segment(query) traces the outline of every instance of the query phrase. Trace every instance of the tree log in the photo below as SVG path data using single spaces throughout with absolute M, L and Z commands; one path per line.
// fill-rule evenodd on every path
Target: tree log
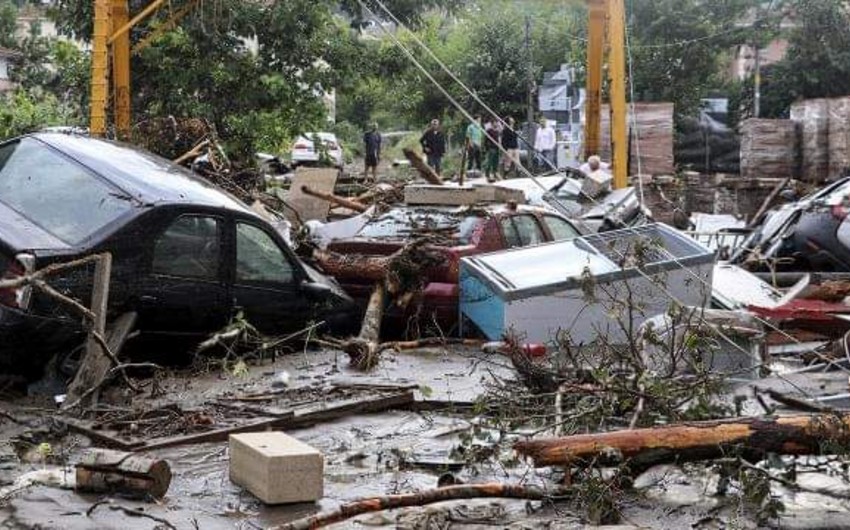
M 442 179 L 416 152 L 411 149 L 406 148 L 402 150 L 406 157 L 424 180 L 430 184 L 437 185 L 442 185 L 443 183 Z
M 524 441 L 516 444 L 514 449 L 522 455 L 532 458 L 536 466 L 567 465 L 578 462 L 593 462 L 598 465 L 616 465 L 627 460 L 634 470 L 665 463 L 707 460 L 737 454 L 758 459 L 769 453 L 791 455 L 822 454 L 850 442 L 850 415 L 830 415 L 824 414 L 764 418 L 758 417 L 688 423 L 654 428 L 577 435 L 558 438 Z
M 326 274 L 338 278 L 354 278 L 373 281 L 382 281 L 386 278 L 393 256 L 381 256 L 347 255 L 325 250 L 315 249 L 313 253 L 313 258 Z
M 361 369 L 370 369 L 377 365 L 379 358 L 379 348 L 380 332 L 383 315 L 386 289 L 383 282 L 379 282 L 375 286 L 369 301 L 364 317 L 359 335 L 349 340 L 343 346 L 343 350 L 350 356 L 351 364 Z
M 321 528 L 333 524 L 367 513 L 414 506 L 421 506 L 453 500 L 480 498 L 510 498 L 532 500 L 543 500 L 552 496 L 554 492 L 547 492 L 537 487 L 494 483 L 486 484 L 449 486 L 410 494 L 392 495 L 365 499 L 348 503 L 333 511 L 312 516 L 289 523 L 273 527 L 267 530 L 309 530 Z
M 132 453 L 127 453 L 104 449 L 95 449 L 85 455 L 76 466 L 76 489 L 80 491 L 116 494 L 131 498 L 162 498 L 170 487 L 171 475 L 170 466 L 166 461 Z
M 368 210 L 369 207 L 355 200 L 345 198 L 329 193 L 325 193 L 311 188 L 305 185 L 301 185 L 301 190 L 304 194 L 330 202 L 332 204 L 346 208 L 357 212 L 362 213 Z

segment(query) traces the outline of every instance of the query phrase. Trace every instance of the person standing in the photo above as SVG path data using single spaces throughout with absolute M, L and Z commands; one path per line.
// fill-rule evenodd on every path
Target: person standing
M 482 147 L 484 132 L 481 123 L 481 116 L 476 114 L 474 122 L 468 125 L 465 136 L 468 153 L 468 170 L 476 169 L 480 171 L 482 167 Z
M 506 119 L 506 125 L 503 129 L 501 136 L 501 144 L 506 153 L 503 163 L 503 173 L 506 177 L 510 170 L 518 170 L 520 162 L 518 136 L 515 127 L 515 121 L 513 117 L 508 116 Z
M 485 146 L 485 151 L 484 170 L 486 178 L 491 181 L 499 176 L 498 172 L 499 166 L 501 138 L 502 129 L 501 125 L 494 116 L 487 123 L 484 128 L 486 145 Z
M 441 162 L 444 155 L 446 146 L 444 133 L 443 133 L 438 119 L 433 119 L 428 128 L 420 138 L 420 144 L 427 158 L 428 165 L 433 168 L 436 173 L 441 176 Z
M 372 123 L 369 130 L 365 133 L 363 139 L 365 151 L 365 167 L 364 178 L 368 178 L 370 167 L 372 170 L 372 176 L 373 180 L 377 180 L 377 167 L 380 161 L 382 139 L 381 135 L 378 131 L 378 127 L 377 123 Z
M 555 168 L 556 133 L 554 129 L 546 118 L 541 118 L 540 122 L 540 126 L 535 137 L 535 141 L 534 148 L 537 154 L 540 165 L 544 170 Z

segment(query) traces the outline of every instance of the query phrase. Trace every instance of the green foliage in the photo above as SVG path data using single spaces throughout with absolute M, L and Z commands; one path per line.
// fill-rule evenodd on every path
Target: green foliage
M 688 115 L 698 108 L 700 98 L 705 97 L 710 90 L 723 84 L 722 75 L 723 61 L 728 58 L 727 54 L 734 46 L 750 42 L 753 28 L 742 26 L 733 30 L 748 12 L 760 4 L 759 0 L 729 0 L 721 2 L 707 2 L 699 0 L 633 0 L 628 7 L 635 91 L 637 101 L 674 101 L 678 113 Z
M 16 6 L 9 0 L 0 0 L 0 47 L 7 48 L 13 48 L 17 45 L 15 37 L 17 10 Z
M 795 12 L 795 27 L 788 32 L 789 49 L 784 60 L 763 70 L 762 97 L 762 117 L 787 117 L 790 106 L 795 100 L 825 97 L 835 97 L 850 94 L 850 12 L 845 2 L 838 0 L 789 0 L 789 8 Z
M 64 125 L 68 123 L 68 108 L 62 105 L 53 94 L 36 89 L 28 90 L 20 89 L 12 93 L 0 97 L 0 140 L 36 131 L 46 126 L 55 125 Z

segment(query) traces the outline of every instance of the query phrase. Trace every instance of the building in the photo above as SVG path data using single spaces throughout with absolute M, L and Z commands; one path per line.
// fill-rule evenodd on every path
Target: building
M 583 126 L 585 114 L 585 102 L 586 90 L 576 82 L 576 76 L 575 69 L 564 63 L 557 72 L 545 72 L 542 84 L 538 88 L 538 110 L 548 120 L 554 121 L 561 140 L 558 149 L 558 164 L 561 168 L 581 156 L 581 150 L 583 139 Z
M 21 58 L 21 54 L 16 51 L 0 47 L 0 93 L 8 92 L 15 88 L 15 84 L 11 79 L 10 72 L 14 63 Z

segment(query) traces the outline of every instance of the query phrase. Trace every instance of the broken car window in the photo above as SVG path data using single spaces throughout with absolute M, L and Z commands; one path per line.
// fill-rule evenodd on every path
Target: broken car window
M 171 224 L 155 243 L 153 263 L 153 273 L 171 276 L 186 277 L 213 280 L 218 278 L 220 258 L 220 247 L 219 222 L 216 218 L 199 216 L 181 216 Z
M 36 140 L 25 138 L 18 142 L 0 147 L 0 200 L 33 222 L 67 243 L 76 244 L 128 211 L 132 208 L 132 203 L 122 196 L 120 190 L 112 187 L 81 166 L 59 154 Z
M 398 208 L 389 211 L 377 218 L 373 219 L 362 228 L 358 234 L 359 237 L 382 239 L 407 239 L 415 235 L 438 234 L 450 237 L 459 245 L 471 244 L 471 239 L 475 229 L 483 219 L 477 215 L 466 213 L 458 213 L 427 209 L 406 209 Z
M 506 245 L 506 248 L 516 248 L 522 246 L 520 239 L 511 217 L 503 217 L 500 222 Z
M 530 215 L 514 215 L 513 219 L 520 241 L 521 246 L 526 246 L 537 245 L 546 241 L 542 231 L 535 218 Z
M 554 241 L 558 241 L 572 239 L 580 235 L 579 233 L 570 223 L 563 219 L 555 216 L 546 215 L 543 216 L 544 222 L 552 235 Z
M 291 283 L 293 279 L 293 268 L 284 252 L 271 237 L 258 227 L 244 223 L 238 223 L 236 231 L 237 260 L 236 269 L 236 279 L 242 281 L 279 283 Z

